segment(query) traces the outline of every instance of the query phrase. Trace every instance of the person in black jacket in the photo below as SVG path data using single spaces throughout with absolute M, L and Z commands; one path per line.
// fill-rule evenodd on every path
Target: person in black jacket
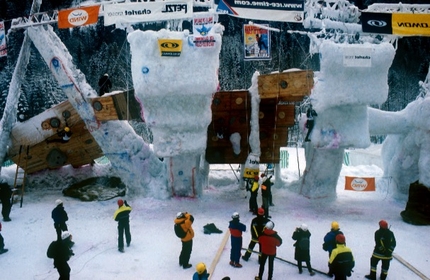
M 127 203 L 127 201 L 123 201 L 122 199 L 117 200 L 118 208 L 115 212 L 114 215 L 114 220 L 118 222 L 118 250 L 123 253 L 124 251 L 124 233 L 125 235 L 127 247 L 129 247 L 131 242 L 131 238 L 129 222 L 129 216 L 132 209 Z
M 62 200 L 58 199 L 54 202 L 56 203 L 56 207 L 52 210 L 51 216 L 54 222 L 54 226 L 56 230 L 57 236 L 57 240 L 61 239 L 62 232 L 67 231 L 68 231 L 68 227 L 67 226 L 66 221 L 68 221 L 68 217 L 67 213 L 64 208 Z
M 106 93 L 110 92 L 112 85 L 112 84 L 110 80 L 109 76 L 106 72 L 99 80 L 98 84 L 99 88 L 99 96 L 101 96 L 105 94 Z
M 336 248 L 332 250 L 332 253 L 329 260 L 329 271 L 328 275 L 331 277 L 335 276 L 335 280 L 346 280 L 350 276 L 355 265 L 354 257 L 350 248 L 346 246 L 346 242 L 344 234 L 338 234 L 336 237 L 336 244 L 337 242 Z
M 262 203 L 263 209 L 264 207 L 265 214 L 264 214 L 266 218 L 271 218 L 271 216 L 269 214 L 269 209 L 271 197 L 272 196 L 271 192 L 271 188 L 273 184 L 271 181 L 272 176 L 266 177 L 264 173 L 263 174 L 262 172 L 261 177 L 264 181 L 261 185 Z
M 313 272 L 310 261 L 310 238 L 311 234 L 306 224 L 302 224 L 301 226 L 296 228 L 291 238 L 296 241 L 293 246 L 295 247 L 295 255 L 294 255 L 300 274 L 303 272 L 302 267 L 302 262 L 304 261 L 311 276 L 315 275 L 315 272 Z
M 66 231 L 64 233 L 63 231 L 61 238 L 56 241 L 55 240 L 55 245 L 54 262 L 54 266 L 57 270 L 60 276 L 59 280 L 69 280 L 70 278 L 70 273 L 71 269 L 67 262 L 74 253 L 73 252 L 70 248 L 66 241 L 70 237 L 70 233 Z
M 396 246 L 396 240 L 394 235 L 392 231 L 388 228 L 388 224 L 384 219 L 379 222 L 379 228 L 374 235 L 375 245 L 373 253 L 370 262 L 371 269 L 370 270 L 370 274 L 365 276 L 368 279 L 376 280 L 377 266 L 380 260 L 382 261 L 382 270 L 380 276 L 380 280 L 385 280 L 387 277 L 388 271 L 392 257 L 392 254 Z
M 12 192 L 9 186 L 6 182 L 2 181 L 1 183 L 0 181 L 0 200 L 2 204 L 2 211 L 3 221 L 11 221 L 10 216 L 11 209 L 12 205 L 11 204 L 11 200 Z
M 251 229 L 251 240 L 248 246 L 248 248 L 245 254 L 242 258 L 243 260 L 248 261 L 255 246 L 258 242 L 259 237 L 263 231 L 266 224 L 269 220 L 269 219 L 264 216 L 265 212 L 263 208 L 258 208 L 257 215 L 254 219 L 252 219 L 250 227 Z M 261 252 L 261 248 L 260 246 L 259 251 L 260 251 L 259 258 L 260 259 Z

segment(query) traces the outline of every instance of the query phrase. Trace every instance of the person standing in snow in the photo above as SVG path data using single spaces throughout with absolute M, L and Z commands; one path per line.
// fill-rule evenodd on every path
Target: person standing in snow
M 252 181 L 251 179 L 251 186 L 250 193 L 251 191 L 249 202 L 249 211 L 253 213 L 255 215 L 257 214 L 258 206 L 257 200 L 259 187 L 259 177 L 257 176 L 256 175 Z
M 295 252 L 294 257 L 297 262 L 298 269 L 300 274 L 303 272 L 302 267 L 302 262 L 304 261 L 311 276 L 315 275 L 315 272 L 313 272 L 310 261 L 310 238 L 311 234 L 306 224 L 302 224 L 301 226 L 296 228 L 291 238 L 296 241 L 293 246 L 295 247 Z
M 192 251 L 194 232 L 192 225 L 194 221 L 194 216 L 187 212 L 178 212 L 174 221 L 175 224 L 180 224 L 182 230 L 186 233 L 185 237 L 181 238 L 182 246 L 181 252 L 179 258 L 179 265 L 183 267 L 183 269 L 187 269 L 193 266 L 189 262 Z
M 339 234 L 343 234 L 342 231 L 340 231 L 339 223 L 337 221 L 333 221 L 331 224 L 331 228 L 330 232 L 327 233 L 324 238 L 323 249 L 324 251 L 328 251 L 330 258 L 331 253 L 334 248 L 336 248 L 336 236 Z
M 3 221 L 8 222 L 6 221 L 11 221 L 10 217 L 11 207 L 12 207 L 11 200 L 12 192 L 8 184 L 2 179 L 1 178 L 0 187 L 0 200 L 2 204 L 2 211 Z
M 69 280 L 70 278 L 70 273 L 71 269 L 69 265 L 68 266 L 68 261 L 70 257 L 74 255 L 73 251 L 70 248 L 66 241 L 70 236 L 69 232 L 66 231 L 62 233 L 61 238 L 56 241 L 55 240 L 54 258 L 53 256 L 54 262 L 54 266 L 57 270 L 60 276 L 59 280 Z
M 265 213 L 263 208 L 258 208 L 257 215 L 258 216 L 253 219 L 252 219 L 250 227 L 251 235 L 251 240 L 248 246 L 248 248 L 245 254 L 242 258 L 243 260 L 248 261 L 255 246 L 258 242 L 259 237 L 263 231 L 266 224 L 269 220 L 269 219 L 265 217 L 264 213 Z M 259 251 L 260 253 L 259 258 L 260 260 L 261 251 L 261 247 L 259 244 Z
M 309 138 L 314 126 L 315 122 L 315 117 L 318 116 L 316 112 L 312 107 L 312 105 L 311 104 L 307 111 L 306 116 L 307 116 L 306 127 L 308 130 L 307 134 L 305 138 L 305 142 L 309 142 L 310 140 Z
M 259 242 L 261 247 L 261 252 L 262 252 L 260 261 L 259 274 L 255 278 L 255 280 L 262 280 L 265 264 L 267 259 L 269 259 L 269 263 L 268 280 L 272 280 L 273 274 L 274 264 L 274 260 L 276 256 L 277 247 L 278 247 L 282 244 L 282 240 L 280 236 L 273 230 L 274 224 L 271 220 L 266 224 L 265 228 L 259 238 Z
M 192 280 L 208 280 L 209 278 L 209 273 L 207 272 L 206 265 L 202 262 L 200 263 L 198 263 L 196 267 L 196 271 L 193 276 Z
M 105 93 L 109 93 L 111 89 L 112 85 L 112 84 L 110 80 L 109 76 L 106 72 L 99 80 L 98 84 L 99 88 L 99 96 L 103 96 Z
M 394 235 L 392 231 L 388 228 L 388 224 L 384 219 L 379 222 L 379 229 L 375 232 L 374 236 L 375 244 L 374 250 L 370 262 L 370 274 L 364 277 L 368 279 L 376 280 L 377 265 L 381 259 L 382 262 L 382 270 L 380 276 L 380 280 L 386 280 L 393 252 L 396 246 L 396 240 Z
M 123 253 L 124 251 L 124 233 L 125 235 L 127 247 L 129 247 L 131 242 L 131 238 L 129 220 L 129 216 L 132 209 L 127 203 L 128 202 L 121 199 L 118 199 L 117 203 L 119 208 L 115 211 L 113 219 L 118 222 L 118 251 L 119 251 Z
M 240 263 L 241 251 L 243 238 L 242 240 L 242 232 L 246 232 L 246 226 L 242 223 L 240 221 L 240 216 L 238 212 L 234 212 L 231 217 L 232 219 L 229 223 L 229 228 L 231 236 L 230 238 L 231 240 L 230 263 L 229 264 L 234 267 L 237 268 L 241 268 L 242 266 Z
M 6 253 L 9 250 L 3 247 L 5 247 L 4 240 L 3 236 L 1 235 L 2 225 L 0 222 L 0 254 Z
M 52 211 L 51 216 L 54 222 L 54 226 L 56 230 L 57 235 L 57 239 L 60 240 L 61 238 L 62 232 L 67 231 L 68 231 L 68 227 L 67 226 L 66 221 L 68 221 L 68 217 L 67 213 L 64 208 L 63 203 L 63 201 L 59 199 L 58 198 L 55 202 L 56 206 Z
M 346 280 L 350 276 L 355 265 L 354 257 L 350 248 L 346 246 L 346 242 L 344 234 L 338 234 L 336 237 L 336 244 L 337 242 L 336 248 L 332 250 L 332 253 L 329 260 L 329 271 L 328 276 L 331 277 L 335 276 L 335 280 Z
M 265 211 L 265 214 L 264 214 L 266 218 L 271 218 L 271 216 L 269 214 L 269 209 L 271 196 L 271 188 L 273 184 L 271 181 L 272 176 L 268 177 L 267 178 L 263 172 L 260 177 L 264 180 L 261 186 L 262 201 L 263 207 Z

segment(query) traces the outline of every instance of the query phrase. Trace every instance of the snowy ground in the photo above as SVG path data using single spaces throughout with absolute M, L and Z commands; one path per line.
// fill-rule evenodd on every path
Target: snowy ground
M 76 244 L 73 249 L 75 254 L 69 262 L 71 269 L 71 279 L 149 279 L 192 279 L 197 262 L 205 262 L 210 267 L 223 239 L 232 213 L 238 211 L 241 215 L 241 221 L 248 226 L 253 216 L 248 211 L 248 201 L 245 190 L 239 188 L 233 171 L 228 167 L 224 170 L 212 170 L 208 187 L 200 199 L 175 198 L 163 201 L 137 197 L 127 199 L 133 210 L 131 216 L 132 244 L 124 253 L 117 252 L 117 234 L 116 223 L 112 217 L 117 206 L 115 200 L 99 202 L 85 202 L 62 196 L 61 190 L 29 191 L 26 195 L 22 209 L 15 203 L 11 214 L 12 222 L 3 222 L 2 234 L 9 252 L 0 256 L 1 279 L 13 280 L 44 279 L 58 279 L 58 272 L 53 268 L 52 261 L 46 257 L 47 246 L 56 237 L 51 218 L 51 211 L 57 198 L 61 198 L 69 215 L 68 225 Z M 320 200 L 312 201 L 284 189 L 273 189 L 275 207 L 269 209 L 276 228 L 284 243 L 278 249 L 278 257 L 294 262 L 294 249 L 291 237 L 296 226 L 307 223 L 311 232 L 311 263 L 315 269 L 327 272 L 328 253 L 322 250 L 322 241 L 333 220 L 337 220 L 346 237 L 347 244 L 352 250 L 357 264 L 351 279 L 362 279 L 369 271 L 369 263 L 374 244 L 373 235 L 380 219 L 387 219 L 397 239 L 396 253 L 430 278 L 430 235 L 428 226 L 413 226 L 403 222 L 399 214 L 405 207 L 405 202 L 392 200 L 388 186 L 389 179 L 382 178 L 382 170 L 374 165 L 344 166 L 339 180 L 337 201 L 330 203 Z M 178 259 L 181 243 L 173 231 L 173 221 L 177 211 L 188 211 L 194 215 L 195 236 L 191 258 L 192 268 L 185 270 L 178 266 Z M 230 239 L 228 240 L 211 279 L 217 280 L 229 275 L 233 280 L 253 279 L 258 272 L 258 263 L 255 255 L 239 269 L 229 266 Z M 376 176 L 378 191 L 367 193 L 343 191 L 344 175 L 361 176 Z M 289 279 L 310 279 L 306 272 L 300 275 L 294 265 L 275 260 L 274 280 Z M 421 279 L 396 260 L 392 260 L 388 279 Z M 288 183 L 298 178 L 298 170 L 291 152 L 290 157 L 290 168 L 282 170 L 283 185 L 288 187 Z M 202 227 L 210 222 L 223 230 L 222 234 L 205 235 Z M 250 237 L 249 229 L 244 235 L 243 247 L 247 247 Z M 327 279 L 327 276 L 318 273 L 311 279 Z M 267 266 L 263 279 L 267 277 Z

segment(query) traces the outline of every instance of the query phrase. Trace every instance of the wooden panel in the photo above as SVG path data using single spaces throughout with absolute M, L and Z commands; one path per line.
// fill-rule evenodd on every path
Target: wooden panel
M 91 99 L 91 103 L 93 107 L 96 119 L 100 121 L 118 120 L 118 115 L 115 106 L 114 101 L 112 96 L 101 96 L 103 97 L 93 98 Z
M 274 149 L 270 147 L 264 147 L 266 148 L 261 148 L 260 164 L 261 163 L 279 163 L 280 159 L 280 149 L 279 147 L 275 147 Z
M 313 72 L 310 70 L 300 70 L 296 71 L 286 72 L 281 73 L 262 75 L 258 76 L 258 88 L 261 99 L 274 98 L 279 98 L 285 101 L 298 101 L 302 100 L 304 96 L 310 95 L 311 90 L 313 86 Z
M 90 98 L 93 107 L 96 119 L 100 121 L 119 120 L 138 120 L 142 121 L 141 114 L 141 107 L 139 102 L 135 98 L 133 89 L 128 91 L 119 92 L 112 94 L 105 95 L 101 97 Z

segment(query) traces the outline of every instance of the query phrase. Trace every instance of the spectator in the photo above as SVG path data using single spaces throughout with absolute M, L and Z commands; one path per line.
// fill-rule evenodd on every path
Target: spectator
M 193 280 L 208 280 L 209 278 L 209 273 L 207 273 L 206 265 L 202 262 L 196 265 L 196 271 L 193 276 Z
M 10 218 L 11 206 L 12 206 L 11 201 L 12 192 L 8 184 L 2 179 L 1 178 L 0 187 L 0 200 L 2 204 L 2 211 L 3 221 L 7 222 L 12 220 Z
M 3 236 L 1 235 L 2 225 L 0 222 L 0 254 L 2 254 L 8 252 L 8 249 L 4 248 L 5 247 L 4 240 Z
M 264 216 L 264 209 L 262 208 L 258 208 L 257 215 L 258 216 L 253 219 L 252 219 L 250 227 L 251 233 L 251 240 L 248 246 L 248 248 L 245 254 L 242 258 L 243 260 L 248 261 L 255 246 L 258 242 L 258 238 L 262 233 L 266 224 L 269 220 L 269 219 Z M 259 244 L 259 258 L 260 260 L 261 251 L 261 247 Z
M 127 247 L 129 247 L 131 242 L 130 226 L 129 221 L 129 216 L 132 209 L 127 203 L 127 201 L 123 201 L 122 199 L 118 199 L 117 203 L 119 208 L 115 211 L 113 219 L 118 222 L 118 251 L 123 253 L 124 251 L 124 234 L 126 235 L 125 236 Z
M 64 208 L 63 203 L 63 201 L 59 199 L 58 198 L 55 202 L 56 206 L 52 211 L 51 216 L 54 222 L 54 226 L 56 230 L 57 236 L 57 240 L 61 240 L 61 236 L 63 231 L 68 231 L 68 227 L 67 226 L 66 221 L 68 221 L 68 217 L 67 213 Z
M 250 191 L 251 191 L 249 202 L 249 211 L 253 213 L 255 215 L 257 215 L 258 205 L 257 201 L 259 186 L 259 177 L 257 176 L 255 176 L 253 180 L 251 178 L 251 187 Z
M 392 231 L 388 227 L 388 223 L 384 220 L 379 221 L 379 228 L 374 235 L 375 245 L 372 256 L 370 262 L 370 274 L 364 277 L 368 279 L 376 280 L 377 265 L 381 259 L 382 263 L 382 270 L 380 276 L 380 280 L 386 280 L 391 260 L 392 258 L 392 254 L 396 246 L 396 240 L 394 235 Z
M 330 258 L 331 253 L 334 248 L 336 248 L 336 236 L 339 234 L 343 234 L 342 231 L 340 231 L 339 223 L 335 221 L 334 220 L 331 224 L 331 228 L 330 232 L 327 233 L 324 238 L 323 249 L 323 250 L 328 251 Z
M 269 210 L 271 195 L 271 187 L 273 184 L 270 179 L 272 178 L 272 176 L 265 178 L 266 177 L 264 173 L 262 173 L 260 177 L 264 180 L 261 186 L 262 201 L 263 207 L 265 211 L 265 217 L 267 218 L 271 218 L 271 216 L 269 214 Z
M 292 239 L 297 241 L 293 245 L 295 248 L 295 255 L 294 255 L 300 274 L 302 274 L 302 262 L 304 261 L 311 276 L 315 275 L 315 272 L 313 272 L 310 261 L 310 238 L 311 234 L 306 224 L 303 224 L 299 227 L 297 227 L 292 236 Z
M 189 262 L 192 251 L 194 232 L 192 226 L 194 218 L 190 213 L 186 212 L 178 212 L 175 219 L 174 224 L 181 224 L 182 229 L 186 232 L 185 237 L 181 239 L 182 245 L 182 249 L 179 258 L 179 265 L 183 267 L 183 269 L 187 269 L 193 266 Z
M 54 267 L 57 268 L 60 278 L 58 279 L 63 280 L 69 280 L 70 278 L 70 273 L 71 269 L 67 262 L 74 253 L 73 252 L 65 241 L 63 240 L 67 240 L 70 236 L 69 232 L 66 231 L 62 233 L 61 239 L 58 239 L 55 243 L 54 263 Z
M 110 80 L 109 76 L 106 72 L 99 80 L 98 84 L 99 88 L 99 96 L 103 96 L 105 93 L 109 93 L 111 90 L 112 84 Z
M 241 268 L 242 266 L 239 261 L 240 261 L 241 252 L 242 244 L 242 232 L 246 232 L 246 226 L 242 223 L 240 222 L 240 218 L 239 213 L 235 212 L 234 212 L 232 216 L 231 215 L 232 219 L 229 223 L 229 228 L 231 236 L 231 242 L 230 261 L 230 265 L 237 268 Z
M 268 279 L 271 280 L 273 276 L 274 260 L 276 256 L 276 252 L 277 248 L 282 244 L 282 240 L 280 236 L 273 229 L 275 224 L 271 221 L 267 222 L 267 223 L 263 232 L 259 237 L 259 241 L 261 248 L 262 255 L 261 256 L 259 271 L 259 275 L 255 277 L 255 280 L 262 280 L 265 264 L 267 259 L 269 259 L 269 266 Z
M 335 276 L 335 280 L 346 280 L 350 275 L 351 277 L 352 270 L 355 265 L 355 263 L 352 252 L 350 248 L 346 247 L 345 236 L 342 234 L 338 234 L 336 237 L 336 244 L 337 242 L 336 248 L 332 250 L 332 253 L 329 260 L 329 278 Z

